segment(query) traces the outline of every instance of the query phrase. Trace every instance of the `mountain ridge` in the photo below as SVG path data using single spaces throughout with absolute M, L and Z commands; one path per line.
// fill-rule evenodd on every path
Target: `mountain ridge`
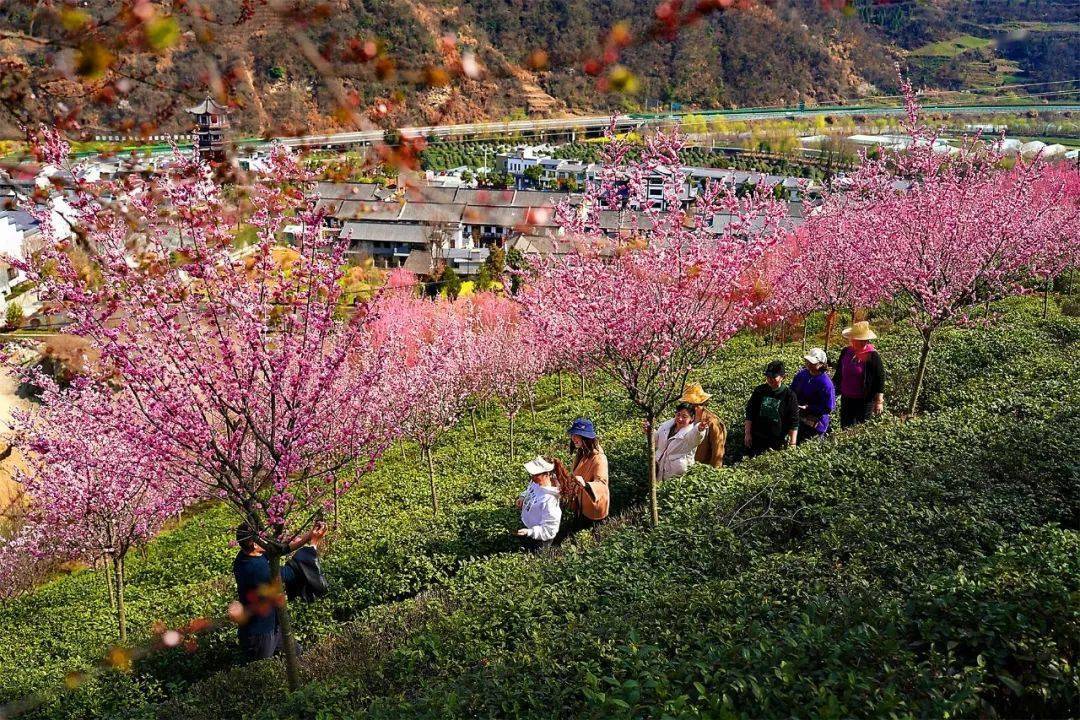
M 57 108 L 77 108 L 83 132 L 171 132 L 187 130 L 190 120 L 181 110 L 214 88 L 233 104 L 232 124 L 244 134 L 287 135 L 319 131 L 637 110 L 664 104 L 707 109 L 772 104 L 794 105 L 894 92 L 897 63 L 912 64 L 917 79 L 931 86 L 962 83 L 970 60 L 994 70 L 993 51 L 980 46 L 961 59 L 912 54 L 904 47 L 947 37 L 961 20 L 948 21 L 958 7 L 975 8 L 964 21 L 986 17 L 1036 21 L 1072 18 L 1068 4 L 1042 0 L 1006 16 L 994 3 L 940 0 L 922 5 L 896 4 L 892 21 L 877 7 L 873 22 L 853 4 L 834 9 L 809 0 L 785 0 L 768 3 L 734 0 L 665 1 L 658 4 L 611 0 L 206 0 L 202 16 L 181 10 L 188 4 L 177 1 L 141 25 L 125 15 L 87 9 L 84 28 L 71 33 L 71 18 L 28 0 L 16 0 L 0 9 L 0 94 L 9 112 L 3 131 L 11 135 L 17 124 L 58 116 Z M 140 33 L 165 17 L 176 27 L 165 47 L 152 47 Z M 1032 55 L 1038 63 L 1051 64 L 1045 47 Z M 1017 73 L 1018 63 L 999 67 Z

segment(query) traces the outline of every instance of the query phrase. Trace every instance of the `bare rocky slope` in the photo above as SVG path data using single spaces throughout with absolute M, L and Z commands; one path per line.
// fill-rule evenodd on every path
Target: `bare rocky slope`
M 13 0 L 0 5 L 0 98 L 4 100 L 3 131 L 12 132 L 17 123 L 59 117 L 77 108 L 83 130 L 171 131 L 188 127 L 181 109 L 217 84 L 237 107 L 232 121 L 248 134 L 291 134 L 348 127 L 452 122 L 641 109 L 659 103 L 677 103 L 688 109 L 830 101 L 892 91 L 895 87 L 894 63 L 905 58 L 904 48 L 950 33 L 950 19 L 962 8 L 984 15 L 1003 12 L 991 2 L 896 3 L 890 14 L 868 14 L 856 3 L 786 0 L 764 3 L 747 0 L 390 0 L 214 0 L 162 3 L 155 16 L 176 19 L 170 32 L 150 43 L 145 19 L 132 16 L 128 2 L 89 3 L 83 25 L 48 2 Z M 1040 0 L 1039 19 L 1067 13 L 1069 4 Z M 339 111 L 342 106 L 357 108 L 360 118 Z

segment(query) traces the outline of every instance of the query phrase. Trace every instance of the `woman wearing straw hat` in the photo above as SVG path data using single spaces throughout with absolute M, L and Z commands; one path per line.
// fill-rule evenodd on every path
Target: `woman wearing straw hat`
M 840 417 L 841 427 L 846 428 L 866 421 L 873 415 L 882 414 L 884 407 L 884 391 L 885 370 L 879 354 L 870 341 L 877 337 L 866 321 L 859 321 L 842 331 L 842 335 L 849 341 L 849 346 L 842 349 L 833 378 L 833 383 L 841 398 Z
M 685 386 L 684 392 L 679 402 L 691 405 L 694 411 L 694 423 L 704 422 L 707 426 L 707 432 L 705 438 L 697 448 L 694 458 L 695 462 L 707 464 L 716 467 L 722 467 L 726 441 L 726 427 L 719 417 L 706 408 L 706 404 L 712 396 L 704 391 L 702 386 L 698 383 L 691 383 Z
M 796 442 L 800 444 L 808 440 L 822 435 L 828 430 L 831 415 L 835 406 L 835 388 L 827 372 L 828 360 L 825 351 L 820 348 L 813 348 L 803 356 L 804 368 L 797 372 L 790 386 L 797 398 L 799 409 L 799 428 Z
M 521 539 L 524 549 L 534 553 L 550 547 L 558 532 L 562 513 L 559 501 L 559 490 L 553 482 L 552 473 L 555 469 L 555 464 L 540 456 L 524 464 L 525 471 L 530 475 L 531 481 L 526 489 L 519 497 L 517 504 L 521 511 L 521 522 L 524 527 L 515 532 Z

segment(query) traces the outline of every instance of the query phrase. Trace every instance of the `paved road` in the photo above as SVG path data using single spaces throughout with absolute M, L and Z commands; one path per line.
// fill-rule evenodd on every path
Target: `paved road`
M 400 128 L 402 137 L 451 137 L 456 138 L 519 133 L 558 132 L 597 130 L 607 127 L 611 121 L 610 116 L 589 116 L 585 117 L 474 123 L 451 125 L 423 126 Z M 692 113 L 635 114 L 617 116 L 615 122 L 618 129 L 629 129 L 645 125 L 677 122 L 687 114 L 731 120 L 755 120 L 806 117 L 821 115 L 899 115 L 905 112 L 904 107 L 838 106 L 828 106 L 803 109 L 793 108 L 736 110 L 732 111 L 699 111 Z M 1080 111 L 1080 104 L 970 105 L 925 105 L 922 110 L 929 113 L 976 114 L 1022 113 L 1031 110 Z M 344 145 L 371 145 L 383 139 L 383 130 L 364 131 L 280 138 L 283 144 L 295 147 L 328 147 Z M 265 141 L 251 141 L 253 145 L 264 146 Z

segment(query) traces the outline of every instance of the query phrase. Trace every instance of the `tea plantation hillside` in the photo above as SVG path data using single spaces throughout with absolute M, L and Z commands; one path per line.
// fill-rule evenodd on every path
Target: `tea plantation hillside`
M 1080 419 L 1080 320 L 1056 315 L 1040 321 L 1038 301 L 1020 299 L 998 304 L 992 326 L 944 332 L 932 360 L 923 415 L 906 423 L 888 416 L 854 432 L 718 470 L 700 468 L 663 486 L 661 527 L 644 526 L 644 456 L 639 424 L 614 389 L 592 381 L 587 401 L 544 380 L 535 420 L 522 421 L 521 454 L 565 451 L 565 423 L 581 412 L 595 418 L 610 456 L 618 518 L 594 535 L 579 535 L 554 556 L 534 559 L 512 552 L 513 496 L 525 482 L 517 464 L 507 461 L 504 421 L 494 412 L 482 415 L 478 442 L 465 422 L 437 453 L 444 513 L 434 521 L 426 504 L 426 477 L 412 447 L 404 461 L 396 447 L 341 508 L 342 525 L 324 563 L 334 590 L 323 602 L 298 607 L 296 623 L 309 650 L 302 659 L 306 688 L 288 697 L 277 662 L 231 669 L 233 633 L 227 626 L 199 636 L 197 647 L 155 651 L 126 672 L 101 671 L 63 683 L 66 671 L 90 668 L 110 642 L 112 623 L 103 579 L 91 570 L 65 576 L 0 609 L 0 701 L 40 692 L 25 717 L 225 718 L 606 717 L 1065 717 L 1078 708 L 1080 637 L 1080 445 L 1075 430 Z M 131 626 L 147 641 L 155 620 L 175 626 L 200 616 L 220 616 L 230 596 L 230 517 L 210 507 L 159 538 L 131 566 Z M 740 410 L 766 361 L 778 355 L 797 366 L 798 346 L 770 347 L 741 336 L 698 378 L 716 395 L 729 426 L 729 460 L 739 456 Z M 887 403 L 899 407 L 917 359 L 916 337 L 899 325 L 877 344 L 891 372 Z

